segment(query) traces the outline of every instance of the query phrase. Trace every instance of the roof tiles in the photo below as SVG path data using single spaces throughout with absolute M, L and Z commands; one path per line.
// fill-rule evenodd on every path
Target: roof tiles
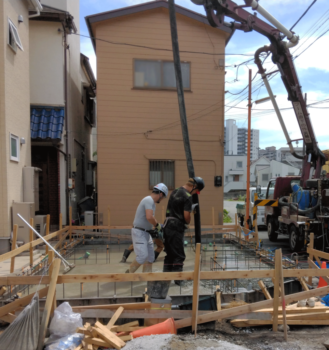
M 64 107 L 35 107 L 31 106 L 31 139 L 53 139 L 60 140 L 62 136 L 64 121 Z

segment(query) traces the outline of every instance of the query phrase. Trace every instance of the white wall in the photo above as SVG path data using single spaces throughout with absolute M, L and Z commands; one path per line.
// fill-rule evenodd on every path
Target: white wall
M 224 175 L 223 179 L 224 189 L 224 194 L 232 190 L 246 190 L 247 168 L 247 156 L 237 155 L 234 156 L 226 155 L 224 157 Z M 234 175 L 239 175 L 239 181 L 234 181 Z M 237 167 L 237 162 L 242 162 L 242 168 Z
M 237 139 L 238 129 L 236 125 L 236 121 L 231 119 L 227 119 L 229 120 L 226 120 L 226 141 L 225 139 L 226 145 L 225 145 L 228 155 L 236 155 L 237 153 Z
M 64 11 L 68 11 L 68 5 L 67 0 L 41 0 L 41 2 L 44 6 L 45 5 L 59 9 Z M 68 0 L 71 2 L 75 2 L 76 0 Z M 77 0 L 78 1 L 80 0 Z
M 31 105 L 64 106 L 64 79 L 63 75 L 64 57 L 62 42 L 62 33 L 57 31 L 62 28 L 61 23 L 40 21 L 30 21 L 30 77 Z

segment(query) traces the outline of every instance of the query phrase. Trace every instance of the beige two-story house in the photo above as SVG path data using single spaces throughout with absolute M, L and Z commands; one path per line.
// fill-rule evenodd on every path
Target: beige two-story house
M 97 57 L 97 89 L 98 185 L 99 191 L 98 200 L 99 212 L 106 214 L 109 206 L 112 225 L 132 225 L 137 205 L 144 196 L 148 195 L 155 184 L 163 181 L 171 190 L 186 183 L 188 175 L 180 123 L 172 49 L 168 5 L 167 1 L 160 0 L 85 17 Z M 228 28 L 218 29 L 212 28 L 204 16 L 176 5 L 177 21 L 184 89 L 190 139 L 195 170 L 196 175 L 204 178 L 206 185 L 200 196 L 201 220 L 203 224 L 212 224 L 212 208 L 214 208 L 215 224 L 222 223 L 223 199 L 223 187 L 214 185 L 214 176 L 223 176 L 224 138 L 224 103 L 225 47 L 232 34 Z M 157 210 L 158 221 L 164 217 L 167 201 L 161 203 Z

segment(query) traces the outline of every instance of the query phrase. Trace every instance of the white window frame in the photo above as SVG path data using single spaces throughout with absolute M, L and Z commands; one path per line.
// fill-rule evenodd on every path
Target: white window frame
M 23 52 L 24 51 L 22 43 L 18 32 L 17 28 L 12 21 L 8 17 L 8 44 L 15 52 L 17 51 L 16 46 L 20 48 Z M 10 33 L 12 37 L 14 42 L 15 42 L 15 45 L 12 45 L 10 41 Z
M 19 137 L 15 135 L 10 133 L 10 160 L 13 161 L 19 162 L 20 158 L 20 141 Z M 12 139 L 14 139 L 16 141 L 17 149 L 17 157 L 12 155 Z

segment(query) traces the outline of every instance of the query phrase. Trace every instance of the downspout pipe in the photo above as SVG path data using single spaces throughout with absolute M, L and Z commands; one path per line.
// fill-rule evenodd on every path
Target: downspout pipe
M 40 16 L 40 13 L 43 9 L 42 4 L 38 1 L 40 0 L 31 0 L 35 8 L 36 14 L 30 15 L 29 18 L 32 18 Z
M 304 156 L 298 155 L 294 149 L 293 145 L 288 132 L 287 130 L 284 122 L 279 108 L 273 93 L 265 72 L 266 72 L 262 65 L 262 62 L 260 58 L 260 54 L 266 52 L 264 53 L 272 52 L 271 47 L 269 46 L 264 46 L 256 51 L 255 54 L 255 64 L 256 64 L 263 80 L 268 93 L 276 113 L 284 134 L 286 138 L 288 146 L 289 146 L 290 152 L 294 157 L 300 159 L 304 159 Z
M 69 141 L 68 137 L 69 132 L 68 127 L 69 129 L 68 116 L 68 94 L 67 71 L 67 34 L 65 28 L 65 24 L 63 21 L 62 26 L 63 24 L 64 46 L 64 110 L 65 118 L 64 118 L 66 134 L 65 132 L 65 140 L 66 156 L 67 154 L 66 161 L 66 182 L 65 186 L 66 202 L 66 220 L 67 224 L 71 224 L 69 222 L 69 191 L 68 184 L 70 176 L 70 166 L 69 161 L 70 163 Z

